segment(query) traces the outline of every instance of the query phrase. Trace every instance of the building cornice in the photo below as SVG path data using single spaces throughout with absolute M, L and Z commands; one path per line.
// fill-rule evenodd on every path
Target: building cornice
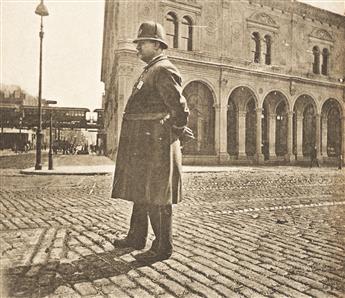
M 180 61 L 187 64 L 200 65 L 204 65 L 206 68 L 211 66 L 217 68 L 221 68 L 224 70 L 230 70 L 236 72 L 242 72 L 242 73 L 271 78 L 288 81 L 293 81 L 301 83 L 311 84 L 320 86 L 336 88 L 343 89 L 345 92 L 345 85 L 341 83 L 331 82 L 322 81 L 303 77 L 294 75 L 284 74 L 261 70 L 255 70 L 238 66 L 230 65 L 222 63 L 209 62 L 191 59 L 187 59 L 175 56 L 168 56 L 173 60 Z
M 288 82 L 292 81 L 296 82 L 321 86 L 342 89 L 343 89 L 345 93 L 345 84 L 343 83 L 324 81 L 304 77 L 296 75 L 287 74 L 271 72 L 267 70 L 263 70 L 248 68 L 243 67 L 234 65 L 230 65 L 226 63 L 211 61 L 203 61 L 190 58 L 181 57 L 174 55 L 171 53 L 167 56 L 176 62 L 180 62 L 186 65 L 202 66 L 210 68 L 211 67 L 216 69 L 229 70 L 235 72 L 240 72 L 246 74 L 254 75 L 269 78 L 284 80 Z M 125 50 L 120 50 L 114 51 L 118 54 L 126 54 L 130 57 L 137 59 L 135 51 L 127 49 Z
M 196 4 L 196 1 L 184 1 L 162 0 L 160 3 L 161 6 L 166 6 L 177 9 L 183 9 L 190 12 L 195 13 L 199 15 L 201 14 L 201 6 Z
M 319 8 L 313 6 L 308 4 L 296 1 L 290 2 L 292 1 L 286 1 L 264 0 L 241 0 L 250 4 L 255 4 L 259 5 L 263 7 L 265 6 L 271 8 L 280 10 L 285 13 L 292 13 L 300 16 L 305 19 L 316 20 L 325 23 L 344 28 L 345 30 L 345 16 L 335 13 Z

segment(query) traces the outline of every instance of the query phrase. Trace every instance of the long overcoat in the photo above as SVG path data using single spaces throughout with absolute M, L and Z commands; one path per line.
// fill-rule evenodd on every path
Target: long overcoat
M 176 204 L 181 198 L 182 194 L 181 180 L 182 162 L 182 156 L 180 142 L 172 127 L 174 126 L 181 127 L 187 124 L 189 112 L 186 101 L 182 94 L 181 77 L 176 67 L 165 56 L 161 55 L 155 58 L 145 67 L 143 72 L 133 87 L 132 93 L 127 103 L 123 117 L 116 162 L 112 193 L 112 198 L 120 198 L 138 203 L 158 205 Z

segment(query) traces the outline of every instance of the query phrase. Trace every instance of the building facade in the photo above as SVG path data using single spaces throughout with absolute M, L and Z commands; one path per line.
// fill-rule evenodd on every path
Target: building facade
M 191 111 L 189 124 L 196 136 L 196 140 L 184 145 L 184 162 L 191 164 L 221 164 L 282 162 L 289 163 L 309 160 L 311 152 L 315 146 L 320 161 L 332 160 L 345 153 L 345 17 L 295 1 L 245 0 L 232 1 L 228 0 L 168 0 L 126 1 L 112 0 L 105 3 L 102 69 L 102 80 L 105 84 L 104 120 L 106 135 L 106 154 L 115 158 L 123 111 L 133 85 L 145 65 L 138 61 L 133 41 L 140 23 L 149 20 L 160 22 L 166 29 L 169 48 L 166 53 L 182 74 L 184 93 Z

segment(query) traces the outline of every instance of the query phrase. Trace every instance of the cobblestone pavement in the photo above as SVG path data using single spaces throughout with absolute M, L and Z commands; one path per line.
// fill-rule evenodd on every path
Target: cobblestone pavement
M 174 220 L 173 233 L 175 249 L 171 259 L 146 266 L 138 264 L 133 257 L 138 251 L 114 248 L 111 240 L 127 231 L 131 204 L 125 201 L 109 199 L 112 176 L 22 176 L 17 169 L 2 169 L 0 175 L 1 187 L 0 200 L 1 206 L 0 225 L 2 288 L 5 297 L 193 297 L 345 297 L 345 172 L 330 168 L 317 169 L 286 167 L 242 167 L 233 171 L 216 173 L 189 173 L 184 175 L 184 201 L 174 207 Z M 151 231 L 147 249 L 153 237 Z

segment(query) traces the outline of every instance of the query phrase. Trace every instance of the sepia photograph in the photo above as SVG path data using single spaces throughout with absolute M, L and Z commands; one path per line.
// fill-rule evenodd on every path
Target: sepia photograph
M 345 298 L 345 0 L 0 0 L 0 298 L 72 298 L 76 297 L 95 298 Z

